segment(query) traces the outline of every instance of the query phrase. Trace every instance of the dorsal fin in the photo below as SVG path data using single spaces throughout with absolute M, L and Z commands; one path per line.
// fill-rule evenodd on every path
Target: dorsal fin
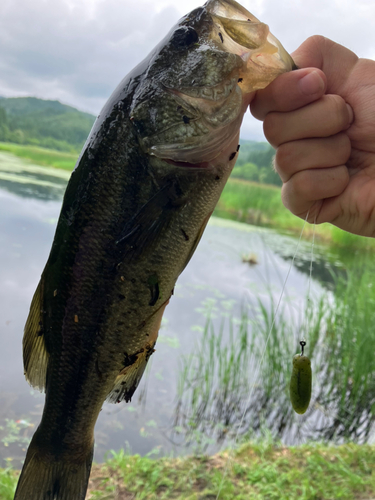
M 25 376 L 30 385 L 42 392 L 44 391 L 46 382 L 46 375 L 49 355 L 46 349 L 43 327 L 43 275 L 34 294 L 30 308 L 24 331 L 23 344 L 23 356 Z

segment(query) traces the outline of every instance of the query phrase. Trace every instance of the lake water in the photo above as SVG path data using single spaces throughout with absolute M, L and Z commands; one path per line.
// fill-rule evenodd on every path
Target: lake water
M 129 446 L 133 453 L 145 454 L 156 448 L 162 453 L 185 453 L 185 447 L 172 444 L 170 436 L 175 410 L 178 375 L 182 359 L 193 351 L 201 336 L 209 311 L 218 329 L 224 317 L 239 318 L 244 304 L 255 304 L 259 297 L 269 306 L 271 298 L 277 301 L 297 244 L 297 239 L 267 230 L 238 223 L 212 218 L 192 260 L 178 281 L 174 296 L 166 310 L 158 342 L 146 376 L 129 404 L 105 405 L 97 422 L 95 459 L 101 462 L 107 450 Z M 44 396 L 31 388 L 24 379 L 22 361 L 22 343 L 23 329 L 32 297 L 49 253 L 65 187 L 70 174 L 61 170 L 51 169 L 30 164 L 8 154 L 0 153 L 0 466 L 9 461 L 18 468 L 24 457 L 26 444 L 39 421 L 43 407 Z M 310 246 L 303 242 L 288 280 L 284 300 L 293 305 L 291 314 L 296 328 L 300 324 L 308 282 Z M 312 289 L 312 293 L 318 294 L 329 285 L 331 265 L 320 249 L 316 247 Z M 242 256 L 253 254 L 257 263 L 253 265 L 242 261 Z

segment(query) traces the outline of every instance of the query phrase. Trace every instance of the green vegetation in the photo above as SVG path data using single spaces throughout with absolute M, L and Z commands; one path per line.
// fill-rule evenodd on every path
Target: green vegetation
M 300 312 L 301 324 L 290 319 L 295 313 L 286 299 L 282 301 L 280 310 L 275 318 L 276 305 L 270 288 L 268 300 L 255 295 L 258 305 L 245 309 L 237 326 L 231 321 L 229 326 L 223 322 L 218 332 L 209 317 L 203 335 L 193 353 L 183 359 L 178 388 L 179 398 L 176 407 L 176 433 L 202 444 L 215 440 L 232 439 L 238 435 L 251 439 L 263 429 L 277 437 L 298 442 L 302 434 L 305 439 L 316 440 L 367 442 L 375 424 L 375 367 L 372 360 L 375 347 L 373 328 L 375 321 L 375 288 L 372 283 L 375 267 L 372 259 L 368 258 L 334 280 L 334 294 L 326 294 L 315 300 L 308 300 L 305 310 Z M 307 344 L 306 353 L 312 361 L 313 381 L 313 393 L 309 409 L 302 418 L 293 412 L 289 398 L 289 385 L 293 356 L 299 349 L 300 337 L 305 337 Z
M 95 119 L 93 115 L 79 111 L 72 107 L 62 104 L 58 101 L 43 100 L 31 97 L 23 98 L 1 98 L 0 103 L 0 141 L 38 146 L 61 151 L 78 152 L 82 147 L 90 131 Z
M 329 440 L 336 436 L 365 441 L 373 430 L 375 421 L 375 369 L 373 361 L 373 354 L 375 350 L 375 336 L 373 332 L 375 317 L 375 288 L 373 282 L 375 266 L 371 257 L 353 266 L 348 275 L 337 280 L 333 303 L 330 308 L 326 320 L 326 326 L 323 345 L 320 349 L 324 354 L 326 360 L 321 370 L 325 372 L 321 382 L 322 386 L 320 399 L 323 394 L 327 405 L 334 409 L 335 419 L 335 425 L 326 430 L 324 437 Z
M 69 170 L 73 169 L 79 152 L 94 122 L 94 116 L 58 102 L 28 97 L 26 98 L 0 98 L 0 142 L 0 150 L 7 151 L 38 164 Z M 280 179 L 271 166 L 275 150 L 267 143 L 240 140 L 241 147 L 234 170 L 215 211 L 215 215 L 254 224 L 278 228 L 280 230 L 299 232 L 301 227 L 300 221 L 282 206 L 280 195 Z M 329 225 L 324 225 L 317 228 L 317 237 L 340 246 L 360 248 L 375 247 L 374 239 L 355 236 Z M 311 226 L 305 229 L 305 237 L 311 237 Z
M 168 458 L 154 459 L 127 454 L 123 451 L 115 453 L 102 465 L 93 467 L 89 485 L 88 500 L 113 500 L 117 498 L 140 500 L 172 499 L 177 500 L 215 500 L 220 489 L 219 500 L 277 500 L 361 500 L 374 497 L 375 493 L 375 452 L 374 447 L 367 445 L 360 446 L 352 444 L 335 447 L 320 444 L 286 448 L 266 441 L 244 444 L 232 453 L 227 451 L 211 457 L 199 456 L 172 459 Z M 0 500 L 12 500 L 18 474 L 8 470 L 0 470 Z
M 225 451 L 210 457 L 201 454 L 182 458 L 155 458 L 158 448 L 144 457 L 123 451 L 113 452 L 103 465 L 94 465 L 90 479 L 88 500 L 108 500 L 117 498 L 195 500 L 215 500 L 220 489 L 220 500 L 244 499 L 265 500 L 337 500 L 362 500 L 375 497 L 375 448 L 367 444 L 348 443 L 337 446 L 311 442 L 295 447 L 284 447 L 271 437 L 296 430 L 304 441 L 310 439 L 366 442 L 373 427 L 375 411 L 375 369 L 372 362 L 375 340 L 372 329 L 375 319 L 375 289 L 371 281 L 375 265 L 369 260 L 358 264 L 356 268 L 336 279 L 334 295 L 324 296 L 317 302 L 311 301 L 301 314 L 303 325 L 294 331 L 290 329 L 290 303 L 285 302 L 275 319 L 272 297 L 267 306 L 260 300 L 251 315 L 243 314 L 238 324 L 229 328 L 229 337 L 224 338 L 224 326 L 216 336 L 210 320 L 194 357 L 187 359 L 179 383 L 180 393 L 190 398 L 188 405 L 179 404 L 179 409 L 184 413 L 190 430 L 206 433 L 220 421 L 215 430 L 224 437 L 232 437 L 239 432 L 241 444 L 231 451 Z M 306 336 L 308 353 L 313 363 L 313 398 L 305 417 L 298 416 L 292 411 L 288 395 L 288 385 L 293 355 L 296 351 L 302 330 Z M 0 499 L 12 500 L 17 479 L 17 472 L 0 469 Z M 258 378 L 250 378 L 264 352 L 264 359 Z M 249 405 L 244 420 L 239 424 L 245 401 Z M 254 431 L 259 430 L 262 437 L 255 439 Z M 256 336 L 249 334 L 250 327 Z
M 81 149 L 91 129 L 95 119 L 93 115 L 79 111 L 73 107 L 62 104 L 58 101 L 44 100 L 33 97 L 26 97 L 22 98 L 0 98 L 0 141 L 23 145 L 29 145 L 73 153 Z M 233 177 L 268 184 L 281 185 L 281 181 L 272 168 L 272 159 L 274 155 L 274 149 L 268 144 L 264 142 L 247 141 L 241 140 L 241 146 L 237 162 L 233 172 Z
M 214 213 L 215 216 L 268 227 L 273 227 L 279 230 L 297 234 L 301 231 L 302 221 L 290 213 L 283 205 L 281 201 L 280 188 L 275 186 L 231 178 L 227 183 Z M 74 169 L 79 153 L 71 153 L 53 150 L 34 146 L 0 142 L 0 151 L 8 152 L 25 159 L 30 160 L 35 164 L 60 168 L 70 171 Z M 317 239 L 329 242 L 339 247 L 352 248 L 374 248 L 375 242 L 374 238 L 365 238 L 348 233 L 328 224 L 324 224 L 316 227 L 316 233 Z M 304 232 L 304 238 L 312 238 L 312 225 L 306 225 Z
M 362 499 L 375 497 L 375 449 L 367 444 L 346 444 L 339 446 L 315 444 L 286 448 L 266 440 L 254 442 L 255 436 L 266 432 L 273 436 L 300 436 L 303 441 L 315 440 L 365 443 L 375 425 L 375 369 L 372 360 L 375 349 L 375 337 L 372 332 L 375 321 L 375 287 L 372 282 L 375 267 L 371 258 L 361 261 L 356 257 L 357 265 L 335 279 L 333 295 L 328 293 L 299 312 L 305 327 L 292 329 L 291 314 L 297 313 L 287 301 L 274 319 L 275 303 L 270 289 L 267 301 L 258 300 L 257 305 L 244 311 L 239 321 L 229 320 L 217 332 L 209 319 L 194 356 L 184 359 L 179 383 L 180 400 L 177 405 L 176 433 L 185 434 L 197 442 L 201 451 L 210 439 L 232 440 L 237 433 L 244 444 L 235 450 L 222 486 L 220 499 L 291 500 Z M 227 462 L 228 452 L 209 457 L 199 455 L 182 459 L 141 457 L 121 451 L 115 454 L 102 465 L 93 467 L 89 498 L 99 500 L 116 498 L 155 499 L 214 500 L 220 487 Z M 279 187 L 232 179 L 228 182 L 215 214 L 238 220 L 300 232 L 303 223 L 282 207 Z M 307 353 L 313 364 L 313 395 L 309 410 L 303 417 L 295 415 L 289 402 L 288 387 L 293 355 L 297 350 L 302 331 L 308 342 Z M 0 143 L 0 149 L 37 163 L 72 170 L 78 154 L 63 153 L 37 147 L 5 143 Z M 346 246 L 366 247 L 372 240 L 351 235 L 330 226 L 316 228 L 318 236 Z M 4 468 L 0 473 L 0 500 L 12 500 L 18 473 Z M 8 442 L 16 442 L 18 429 L 9 421 L 7 425 Z M 265 353 L 259 379 L 254 378 L 254 368 Z M 245 404 L 250 395 L 250 401 L 244 414 Z
M 283 205 L 281 199 L 281 191 L 279 187 L 236 179 L 229 179 L 213 214 L 217 216 L 252 224 L 276 228 L 280 231 L 284 231 L 299 234 L 302 227 L 302 221 L 288 211 Z M 317 225 L 315 232 L 318 240 L 329 242 L 338 247 L 362 249 L 375 248 L 375 239 L 358 236 L 344 231 L 329 224 Z M 304 237 L 312 238 L 313 225 L 307 224 L 304 231 Z
M 9 143 L 4 143 L 0 142 L 0 152 L 3 151 L 11 153 L 24 159 L 29 160 L 38 165 L 47 166 L 64 169 L 69 171 L 73 170 L 78 157 L 78 153 L 71 153 L 56 151 L 49 149 L 33 146 L 27 146 Z
M 0 500 L 13 500 L 14 495 L 18 478 L 18 472 L 14 471 L 9 468 L 5 469 L 0 469 Z
M 287 228 L 298 220 L 282 205 L 280 193 L 280 188 L 263 184 L 235 179 L 229 179 L 225 187 L 222 195 L 216 208 L 215 215 L 229 218 L 249 223 L 264 225 L 276 225 L 281 228 Z
M 264 184 L 271 184 L 281 186 L 282 183 L 278 175 L 272 167 L 275 150 L 268 143 L 264 142 L 247 141 L 241 140 L 240 143 L 241 147 L 239 153 L 237 161 L 232 173 L 232 177 Z
M 327 500 L 365 498 L 364 494 L 371 496 L 375 491 L 375 482 L 372 470 L 375 463 L 374 449 L 369 446 L 358 447 L 353 445 L 335 448 L 326 446 L 304 446 L 300 448 L 283 448 L 265 442 L 260 444 L 245 444 L 232 454 L 226 475 L 223 479 L 228 457 L 228 451 L 212 457 L 191 457 L 183 459 L 163 459 L 155 460 L 117 453 L 102 467 L 94 468 L 90 491 L 92 500 L 123 498 L 145 499 L 215 500 L 220 489 L 219 500 L 246 500 L 250 498 L 256 500 L 310 500 L 321 498 Z

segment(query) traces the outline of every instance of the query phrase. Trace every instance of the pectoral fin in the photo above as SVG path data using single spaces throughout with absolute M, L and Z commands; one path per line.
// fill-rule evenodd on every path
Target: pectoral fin
M 153 342 L 148 344 L 137 353 L 128 357 L 127 362 L 132 363 L 124 367 L 117 377 L 113 388 L 107 398 L 107 401 L 113 403 L 118 403 L 124 400 L 129 403 L 135 391 L 145 370 L 149 358 L 154 351 L 155 342 Z
M 125 353 L 125 360 L 124 367 L 120 372 L 116 378 L 113 389 L 110 392 L 106 400 L 107 401 L 113 403 L 118 403 L 124 400 L 127 402 L 131 401 L 131 398 L 138 386 L 146 367 L 148 361 L 153 352 L 155 351 L 154 346 L 155 346 L 162 319 L 165 309 L 169 302 L 169 299 L 163 303 L 158 310 L 153 313 L 148 319 L 149 322 L 152 318 L 154 322 L 154 327 L 148 338 L 148 342 L 136 353 L 130 356 Z
M 25 375 L 27 381 L 34 387 L 43 392 L 45 388 L 47 367 L 48 363 L 49 355 L 46 349 L 43 328 L 43 277 L 42 277 L 34 294 L 30 308 L 24 331 L 23 344 L 23 356 Z
M 123 258 L 136 258 L 156 246 L 168 226 L 176 210 L 187 202 L 180 191 L 180 187 L 174 182 L 169 182 L 158 191 L 127 223 L 119 235 L 116 245 L 123 250 Z

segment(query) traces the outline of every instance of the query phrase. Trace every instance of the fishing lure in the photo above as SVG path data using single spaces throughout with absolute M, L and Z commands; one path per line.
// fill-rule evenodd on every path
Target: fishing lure
M 304 414 L 306 411 L 309 405 L 311 397 L 312 379 L 311 363 L 310 359 L 304 355 L 305 340 L 300 342 L 302 350 L 301 354 L 296 354 L 293 358 L 293 368 L 290 383 L 290 398 L 294 411 L 299 414 Z

